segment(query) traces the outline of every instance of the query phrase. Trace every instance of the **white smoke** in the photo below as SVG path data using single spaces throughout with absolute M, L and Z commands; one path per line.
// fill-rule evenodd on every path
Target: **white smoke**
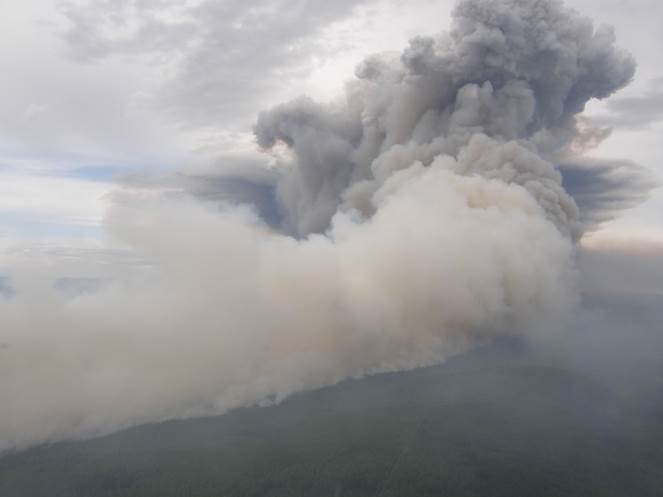
M 631 58 L 613 47 L 612 31 L 592 24 L 554 0 L 465 0 L 457 6 L 450 36 L 414 39 L 399 59 L 391 55 L 372 56 L 360 65 L 343 103 L 322 105 L 303 98 L 262 113 L 255 127 L 258 143 L 265 149 L 284 143 L 289 150 L 278 162 L 274 198 L 280 223 L 263 220 L 265 189 L 259 188 L 262 208 L 224 203 L 221 209 L 189 196 L 129 190 L 118 192 L 106 222 L 109 231 L 155 265 L 141 277 L 117 278 L 94 293 L 65 298 L 48 286 L 42 269 L 13 267 L 16 295 L 0 300 L 0 450 L 67 438 L 91 436 L 139 423 L 224 412 L 235 407 L 279 400 L 294 392 L 332 384 L 349 377 L 430 365 L 501 333 L 538 333 L 564 317 L 575 305 L 574 239 L 581 233 L 576 204 L 562 187 L 561 176 L 551 161 L 568 154 L 575 132 L 575 116 L 590 98 L 604 98 L 631 80 L 635 66 Z

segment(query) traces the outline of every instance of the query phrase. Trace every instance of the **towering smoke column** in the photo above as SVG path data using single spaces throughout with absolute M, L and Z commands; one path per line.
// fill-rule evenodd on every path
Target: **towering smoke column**
M 553 0 L 465 0 L 455 9 L 450 35 L 414 38 L 401 56 L 373 55 L 360 64 L 343 103 L 324 105 L 302 98 L 260 114 L 255 130 L 259 145 L 267 149 L 285 143 L 274 193 L 280 229 L 273 229 L 250 207 L 227 204 L 219 211 L 191 198 L 119 192 L 107 222 L 109 230 L 153 261 L 159 273 L 142 282 L 118 281 L 95 294 L 64 300 L 34 285 L 35 275 L 16 270 L 17 295 L 2 302 L 0 312 L 0 450 L 68 437 L 90 436 L 142 422 L 223 412 L 237 406 L 280 400 L 295 391 L 323 386 L 349 377 L 432 364 L 500 333 L 536 333 L 565 316 L 574 306 L 573 240 L 581 233 L 577 206 L 561 185 L 561 176 L 553 164 L 569 156 L 576 133 L 575 117 L 590 98 L 604 98 L 628 82 L 634 73 L 634 60 L 614 47 L 612 30 L 593 29 L 591 22 Z M 265 212 L 263 187 L 246 189 L 261 192 L 261 212 Z
M 282 141 L 295 153 L 291 169 L 279 185 L 278 195 L 284 209 L 286 229 L 300 236 L 325 230 L 336 211 L 354 209 L 369 218 L 376 210 L 375 193 L 393 177 L 416 163 L 464 176 L 476 175 L 524 187 L 563 233 L 577 233 L 577 210 L 571 198 L 562 190 L 560 176 L 549 162 L 565 155 L 576 133 L 575 117 L 591 98 L 605 98 L 630 81 L 636 68 L 631 56 L 613 47 L 614 35 L 611 29 L 603 26 L 595 32 L 591 22 L 553 0 L 466 0 L 455 8 L 451 33 L 439 38 L 417 37 L 399 58 L 388 54 L 369 57 L 356 68 L 358 80 L 350 85 L 345 106 L 323 106 L 304 98 L 262 113 L 255 129 L 261 147 L 270 147 Z

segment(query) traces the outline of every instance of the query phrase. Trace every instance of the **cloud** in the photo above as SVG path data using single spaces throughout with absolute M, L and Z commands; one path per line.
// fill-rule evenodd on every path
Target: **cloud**
M 362 2 L 343 1 L 324 6 L 317 2 L 299 2 L 296 6 L 263 0 L 259 2 L 175 2 L 171 1 L 85 2 L 41 2 L 27 0 L 0 21 L 4 42 L 0 54 L 0 70 L 11 74 L 0 97 L 0 156 L 4 159 L 30 158 L 57 163 L 68 162 L 73 167 L 118 165 L 155 168 L 192 161 L 201 145 L 211 136 L 215 139 L 230 129 L 245 129 L 266 100 L 279 101 L 281 92 L 289 92 L 288 84 L 307 75 L 314 65 L 311 54 L 319 58 L 330 51 L 321 37 L 326 28 L 349 17 Z
M 81 4 L 64 4 L 62 10 L 71 26 L 62 34 L 70 54 L 77 61 L 91 63 L 115 55 L 134 57 L 146 56 L 164 68 L 169 76 L 158 90 L 158 105 L 178 116 L 180 122 L 188 126 L 237 126 L 253 118 L 253 113 L 269 98 L 283 91 L 286 85 L 305 76 L 311 68 L 312 55 L 319 57 L 328 49 L 319 43 L 319 37 L 327 26 L 348 17 L 361 5 L 369 1 L 344 0 L 326 3 L 309 0 L 294 3 L 282 0 L 261 0 L 248 3 L 236 0 L 221 2 L 207 1 L 192 2 L 138 2 L 88 2 Z
M 642 203 L 649 198 L 650 193 L 659 185 L 654 175 L 651 171 L 628 160 L 612 160 L 588 157 L 573 158 L 572 162 L 561 163 L 559 167 L 562 174 L 564 188 L 574 199 L 580 210 L 580 218 L 586 230 L 595 230 L 602 224 L 615 218 L 622 212 L 632 208 Z
M 606 108 L 609 114 L 593 117 L 592 120 L 598 124 L 619 128 L 633 130 L 644 129 L 663 120 L 663 78 L 658 78 L 651 82 L 648 89 L 639 95 L 617 98 L 607 103 Z
M 33 222 L 91 226 L 100 226 L 107 205 L 106 196 L 113 188 L 112 184 L 67 177 L 61 177 L 41 174 L 26 174 L 13 170 L 0 171 L 0 197 L 2 201 L 0 208 L 0 216 L 6 224 L 8 218 L 20 219 Z M 85 206 L 86 210 L 81 210 L 81 206 Z

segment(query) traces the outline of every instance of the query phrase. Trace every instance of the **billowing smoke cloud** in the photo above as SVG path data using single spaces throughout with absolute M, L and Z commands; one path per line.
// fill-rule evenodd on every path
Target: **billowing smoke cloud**
M 574 239 L 581 235 L 577 204 L 565 190 L 554 161 L 568 154 L 577 129 L 575 118 L 590 98 L 605 98 L 630 81 L 635 68 L 632 58 L 614 47 L 611 29 L 593 29 L 591 22 L 553 0 L 465 0 L 455 9 L 451 33 L 436 38 L 416 37 L 400 56 L 376 55 L 361 63 L 343 101 L 324 105 L 302 98 L 262 113 L 255 127 L 258 144 L 278 158 L 264 174 L 226 176 L 217 189 L 194 181 L 182 191 L 127 188 L 117 193 L 106 223 L 109 232 L 152 263 L 136 273 L 104 284 L 96 293 L 58 294 L 44 277 L 44 269 L 14 267 L 14 297 L 0 299 L 0 450 L 65 438 L 96 435 L 141 422 L 225 412 L 237 406 L 277 401 L 292 393 L 367 374 L 412 368 L 437 362 L 501 333 L 543 333 L 575 307 Z
M 303 98 L 261 114 L 255 132 L 263 148 L 282 141 L 292 149 L 296 158 L 278 191 L 287 213 L 288 229 L 299 235 L 324 230 L 337 210 L 354 208 L 367 215 L 372 214 L 371 196 L 396 171 L 409 167 L 415 160 L 428 167 L 438 156 L 461 157 L 456 173 L 477 174 L 524 186 L 541 204 L 560 229 L 573 232 L 576 213 L 573 203 L 560 187 L 560 176 L 546 159 L 554 159 L 571 144 L 576 132 L 575 117 L 590 98 L 604 98 L 632 79 L 635 64 L 629 55 L 613 48 L 614 34 L 608 27 L 593 30 L 591 22 L 562 7 L 559 2 L 526 0 L 505 2 L 465 1 L 456 7 L 451 33 L 439 38 L 415 37 L 399 59 L 390 55 L 369 57 L 356 69 L 359 80 L 349 87 L 347 103 L 330 108 Z

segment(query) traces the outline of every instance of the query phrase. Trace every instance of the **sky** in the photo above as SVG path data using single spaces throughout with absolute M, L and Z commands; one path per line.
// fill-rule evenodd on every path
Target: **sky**
M 26 0 L 10 4 L 0 22 L 0 71 L 6 75 L 0 95 L 0 242 L 3 247 L 97 247 L 112 244 L 101 227 L 115 181 L 128 175 L 180 170 L 206 171 L 228 167 L 240 156 L 255 157 L 257 148 L 251 130 L 260 110 L 302 94 L 320 100 L 337 99 L 358 62 L 368 53 L 400 50 L 414 34 L 436 34 L 448 27 L 453 1 L 342 0 L 335 2 L 261 0 L 257 2 L 194 0 L 185 2 L 164 0 L 80 1 Z M 607 102 L 591 102 L 585 114 L 597 124 L 612 128 L 612 133 L 590 155 L 615 160 L 627 158 L 662 177 L 663 73 L 654 47 L 663 45 L 663 34 L 656 23 L 663 15 L 663 6 L 653 0 L 572 0 L 567 3 L 597 21 L 615 26 L 619 44 L 634 55 L 639 65 L 633 83 Z M 658 189 L 643 203 L 585 237 L 589 241 L 629 238 L 663 240 L 663 190 Z

